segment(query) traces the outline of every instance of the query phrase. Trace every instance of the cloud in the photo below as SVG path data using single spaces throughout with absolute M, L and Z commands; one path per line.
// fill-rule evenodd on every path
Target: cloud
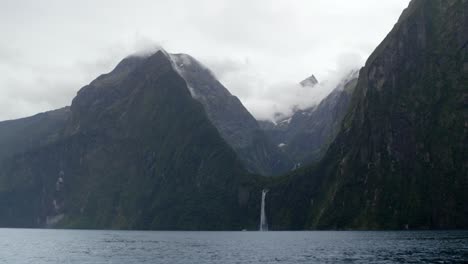
M 3 73 L 0 77 L 0 121 L 28 116 L 38 113 L 60 108 L 69 105 L 79 89 L 86 85 L 101 74 L 111 71 L 118 63 L 122 59 L 128 55 L 133 54 L 141 55 L 150 53 L 160 48 L 159 44 L 146 37 L 136 34 L 132 40 L 125 43 L 116 44 L 102 49 L 99 56 L 87 58 L 85 56 L 74 61 L 58 61 L 54 64 L 47 61 L 28 59 L 26 55 L 21 53 L 16 49 L 12 49 L 8 47 L 0 47 L 0 69 Z
M 278 118 L 291 115 L 294 109 L 305 109 L 317 104 L 325 97 L 353 70 L 357 70 L 364 65 L 364 59 L 357 53 L 342 53 L 337 56 L 335 66 L 322 76 L 324 79 L 317 85 L 313 87 L 303 87 L 298 83 L 313 73 L 304 76 L 300 79 L 279 81 L 275 78 L 269 78 L 268 74 L 262 71 L 258 71 L 258 67 L 248 59 L 241 61 L 226 58 L 219 60 L 213 59 L 204 62 L 231 92 L 240 98 L 243 103 L 256 118 L 262 120 L 274 120 Z
M 332 72 L 340 73 L 339 64 L 341 54 L 356 54 L 362 58 L 366 58 L 390 30 L 409 0 L 297 0 L 293 1 L 247 0 L 230 1 L 226 0 L 142 0 L 137 3 L 128 0 L 74 1 L 42 0 L 5 1 L 0 10 L 0 71 L 0 119 L 15 118 L 70 104 L 77 90 L 101 74 L 110 71 L 121 59 L 138 50 L 152 49 L 155 42 L 172 53 L 188 53 L 210 67 L 225 85 L 246 104 L 256 116 L 265 117 L 271 109 L 283 109 L 295 101 L 291 99 L 292 95 L 274 96 L 269 93 L 291 91 L 289 87 L 313 73 L 321 80 L 329 79 Z M 354 59 L 345 57 L 343 65 Z

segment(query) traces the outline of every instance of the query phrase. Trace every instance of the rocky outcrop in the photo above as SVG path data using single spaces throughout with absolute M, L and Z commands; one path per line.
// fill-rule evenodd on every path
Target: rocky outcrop
M 300 85 L 303 87 L 312 87 L 316 86 L 319 82 L 318 81 L 314 75 L 311 75 L 311 76 L 307 78 L 300 82 Z

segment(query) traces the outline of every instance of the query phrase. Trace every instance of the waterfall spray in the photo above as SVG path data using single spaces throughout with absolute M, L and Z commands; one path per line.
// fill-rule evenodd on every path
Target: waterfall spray
M 262 191 L 262 196 L 260 218 L 260 222 L 259 231 L 268 231 L 268 227 L 265 210 L 265 199 L 268 192 L 268 191 L 269 190 L 265 189 L 263 190 Z

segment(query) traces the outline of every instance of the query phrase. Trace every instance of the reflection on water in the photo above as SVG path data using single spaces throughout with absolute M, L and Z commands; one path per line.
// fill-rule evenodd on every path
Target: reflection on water
M 465 263 L 468 259 L 468 231 L 382 232 L 161 232 L 139 231 L 92 231 L 72 230 L 0 229 L 0 263 L 32 263 L 36 264 L 49 263 L 159 263 L 328 263 Z

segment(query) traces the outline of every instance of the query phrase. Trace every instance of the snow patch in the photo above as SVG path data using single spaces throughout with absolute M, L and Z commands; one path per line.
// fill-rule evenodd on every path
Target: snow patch
M 195 91 L 195 89 L 191 86 L 187 84 L 187 86 L 189 90 L 189 93 L 190 91 L 192 97 L 196 99 L 199 98 L 199 97 Z
M 288 124 L 286 125 L 290 124 L 290 123 L 292 119 L 292 117 L 290 117 L 286 119 L 279 122 L 278 124 Z
M 189 85 L 189 84 L 186 77 L 186 66 L 188 66 L 192 64 L 193 63 L 193 59 L 188 55 L 184 54 L 170 54 L 166 53 L 166 55 L 169 59 L 171 63 L 174 70 L 186 81 L 187 85 L 187 86 L 192 97 L 196 99 L 199 98 L 199 97 L 195 91 L 195 89 Z

